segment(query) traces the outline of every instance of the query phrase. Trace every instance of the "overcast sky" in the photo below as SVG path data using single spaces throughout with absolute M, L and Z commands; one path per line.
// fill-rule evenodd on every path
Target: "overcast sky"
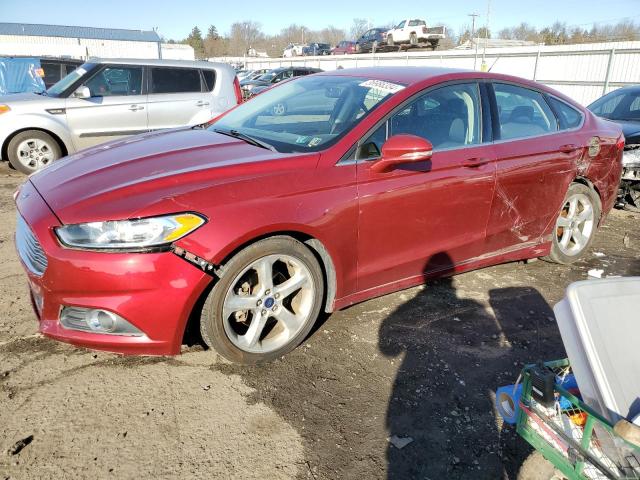
M 99 2 L 72 0 L 0 0 L 0 22 L 40 23 L 151 30 L 156 27 L 161 35 L 178 40 L 186 37 L 193 26 L 197 25 L 205 32 L 210 23 L 215 25 L 220 33 L 227 33 L 232 22 L 246 20 L 260 21 L 265 32 L 271 34 L 292 23 L 302 24 L 316 30 L 331 24 L 348 30 L 354 17 L 368 18 L 373 26 L 398 21 L 407 16 L 425 18 L 428 24 L 446 23 L 458 31 L 461 26 L 470 23 L 469 12 L 483 15 L 476 21 L 482 26 L 486 20 L 487 0 L 405 1 L 373 0 L 324 0 L 313 2 L 306 0 L 245 0 L 233 2 L 210 0 L 104 0 Z M 549 25 L 558 20 L 571 26 L 576 25 L 588 28 L 595 23 L 613 23 L 626 18 L 640 23 L 640 0 L 532 0 L 528 1 L 510 0 L 491 0 L 490 26 L 493 31 L 525 21 L 537 27 Z M 532 5 L 527 11 L 526 4 Z

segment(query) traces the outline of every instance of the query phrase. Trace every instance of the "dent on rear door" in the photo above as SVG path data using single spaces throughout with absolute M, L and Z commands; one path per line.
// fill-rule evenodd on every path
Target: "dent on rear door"
M 562 145 L 576 143 L 575 134 L 558 133 L 544 136 L 515 140 L 496 144 L 496 152 L 498 157 L 495 195 L 487 232 L 488 250 L 496 252 L 506 248 L 522 248 L 550 241 L 550 234 L 568 187 L 576 175 L 578 161 L 581 157 L 582 149 L 567 153 L 559 151 Z

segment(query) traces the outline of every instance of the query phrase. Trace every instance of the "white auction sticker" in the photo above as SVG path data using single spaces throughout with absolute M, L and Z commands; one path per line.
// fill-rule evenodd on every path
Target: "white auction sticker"
M 364 87 L 386 91 L 391 93 L 395 93 L 404 89 L 405 86 L 385 81 L 379 80 L 367 80 L 367 81 L 360 83 L 359 86 Z

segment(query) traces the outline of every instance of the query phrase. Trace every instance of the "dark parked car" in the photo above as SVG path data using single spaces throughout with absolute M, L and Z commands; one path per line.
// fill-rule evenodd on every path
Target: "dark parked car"
M 340 41 L 338 45 L 331 50 L 331 55 L 340 55 L 351 54 L 355 53 L 355 41 Z
M 79 60 L 69 59 L 41 58 L 41 66 L 44 71 L 44 75 L 43 79 L 47 89 L 49 88 L 80 66 L 83 62 Z
M 640 85 L 618 89 L 602 97 L 591 104 L 587 108 L 597 115 L 610 120 L 622 126 L 626 141 L 622 159 L 623 167 L 619 196 L 619 205 L 629 210 L 640 211 Z
M 159 131 L 79 152 L 31 176 L 15 194 L 17 207 L 16 246 L 28 278 L 30 297 L 42 334 L 81 346 L 132 354 L 179 354 L 185 330 L 200 332 L 203 340 L 227 359 L 246 364 L 272 360 L 292 350 L 306 338 L 321 315 L 438 277 L 496 264 L 543 256 L 564 265 L 583 258 L 616 199 L 624 139 L 619 126 L 601 119 L 558 92 L 537 83 L 505 75 L 437 68 L 396 67 L 347 69 L 287 81 L 222 115 L 207 129 L 184 128 Z
M 383 28 L 373 28 L 365 32 L 356 42 L 355 49 L 355 53 L 375 52 L 386 45 L 386 35 L 387 29 Z
M 243 98 L 248 98 L 259 93 L 277 83 L 292 78 L 320 72 L 323 70 L 317 68 L 303 67 L 281 67 L 269 71 L 254 80 L 244 82 L 242 85 Z
M 331 53 L 331 48 L 329 44 L 323 43 L 311 43 L 303 48 L 303 55 L 307 56 L 330 55 Z

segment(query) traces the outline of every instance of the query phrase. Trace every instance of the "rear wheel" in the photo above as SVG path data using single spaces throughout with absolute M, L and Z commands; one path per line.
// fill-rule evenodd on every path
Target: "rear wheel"
M 374 53 L 378 50 L 379 46 L 378 42 L 376 39 L 372 44 L 372 53 Z
M 200 325 L 203 340 L 225 358 L 241 364 L 252 364 L 270 361 L 291 351 L 303 341 L 313 326 L 320 312 L 324 291 L 323 279 L 319 263 L 311 251 L 301 243 L 289 237 L 275 237 L 259 241 L 236 254 L 223 268 L 221 277 L 210 293 L 203 308 Z
M 430 43 L 432 50 L 436 50 L 439 44 L 439 40 L 431 40 Z
M 411 33 L 413 34 L 410 34 L 409 42 L 411 46 L 417 46 L 418 44 L 418 39 L 416 34 L 415 33 Z
M 392 35 L 388 35 L 387 38 L 387 44 L 392 47 L 393 45 L 394 47 L 394 41 Z
M 560 213 L 556 221 L 555 229 L 552 236 L 552 246 L 550 254 L 547 258 L 552 261 L 563 264 L 570 264 L 580 259 L 584 254 L 593 241 L 601 213 L 601 204 L 598 194 L 591 188 L 583 184 L 573 183 L 568 190 Z
M 355 53 L 361 53 L 361 47 L 359 43 L 356 43 L 355 48 Z
M 15 135 L 8 144 L 7 151 L 8 157 L 11 164 L 14 168 L 25 174 L 30 174 L 47 166 L 54 161 L 61 157 L 62 153 L 60 146 L 52 136 L 45 132 L 38 130 L 26 130 Z

